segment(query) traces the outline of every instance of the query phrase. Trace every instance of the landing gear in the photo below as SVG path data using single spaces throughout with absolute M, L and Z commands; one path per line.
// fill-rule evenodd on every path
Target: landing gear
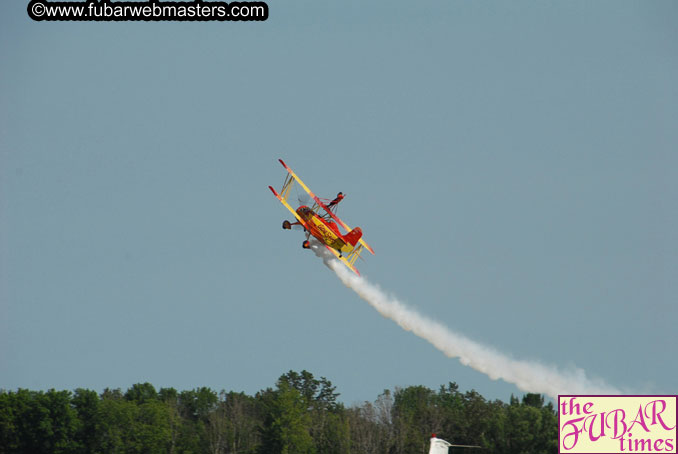
M 284 220 L 286 221 L 283 221 L 282 228 L 287 230 L 291 229 L 291 225 L 289 221 L 288 220 Z
M 305 249 L 310 249 L 310 242 L 307 240 L 306 240 L 302 243 L 302 247 Z

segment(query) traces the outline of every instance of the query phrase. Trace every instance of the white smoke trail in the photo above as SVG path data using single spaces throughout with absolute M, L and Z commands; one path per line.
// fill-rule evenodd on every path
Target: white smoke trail
M 515 385 L 524 392 L 539 393 L 557 399 L 558 394 L 619 394 L 620 391 L 609 386 L 600 380 L 589 379 L 583 370 L 578 368 L 564 371 L 535 362 L 515 359 L 452 331 L 440 323 L 422 316 L 396 299 L 385 294 L 379 287 L 352 273 L 321 245 L 315 242 L 312 247 L 317 256 L 321 257 L 326 265 L 336 273 L 340 280 L 385 317 L 392 320 L 404 329 L 428 341 L 450 358 L 459 358 L 461 363 L 489 376 L 493 380 L 502 379 Z

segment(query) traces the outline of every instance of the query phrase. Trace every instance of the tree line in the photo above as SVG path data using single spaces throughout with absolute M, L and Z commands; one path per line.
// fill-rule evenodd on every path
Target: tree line
M 135 384 L 124 392 L 119 389 L 106 389 L 100 394 L 89 389 L 36 391 L 21 389 L 14 391 L 0 390 L 0 454 L 21 453 L 154 453 L 270 454 L 427 454 L 429 434 L 434 433 L 454 444 L 478 445 L 484 448 L 475 452 L 510 453 L 557 453 L 557 416 L 553 405 L 538 394 L 526 394 L 521 399 L 511 396 L 509 403 L 487 400 L 474 390 L 461 392 L 453 381 L 435 391 L 421 385 L 384 391 L 374 401 L 347 407 L 339 401 L 335 386 L 324 377 L 317 379 L 309 372 L 290 371 L 279 378 L 274 387 L 261 390 L 253 396 L 240 392 L 218 392 L 206 387 L 180 392 L 172 388 L 157 389 L 149 383 Z

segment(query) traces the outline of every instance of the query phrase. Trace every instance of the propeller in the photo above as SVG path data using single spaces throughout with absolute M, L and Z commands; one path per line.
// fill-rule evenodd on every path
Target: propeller
M 300 193 L 296 196 L 300 206 L 302 205 L 309 206 L 311 205 L 311 200 L 310 196 L 306 193 Z
M 297 199 L 299 203 L 299 206 L 311 206 L 311 200 L 310 196 L 306 193 L 302 193 L 298 193 L 297 195 Z M 293 230 L 298 231 L 304 230 L 304 227 L 300 225 L 295 225 L 294 227 L 293 225 Z

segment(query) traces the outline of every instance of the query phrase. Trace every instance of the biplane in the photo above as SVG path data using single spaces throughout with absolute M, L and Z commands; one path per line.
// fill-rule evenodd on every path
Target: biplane
M 309 240 L 311 236 L 317 239 L 345 265 L 355 273 L 360 275 L 354 264 L 364 248 L 373 254 L 373 250 L 362 237 L 362 230 L 358 227 L 352 229 L 336 215 L 337 205 L 343 200 L 344 196 L 341 192 L 332 200 L 318 198 L 304 183 L 285 163 L 282 159 L 278 159 L 287 172 L 282 188 L 279 194 L 272 186 L 268 187 L 280 201 L 296 218 L 296 222 L 284 221 L 282 225 L 282 229 L 290 229 L 296 225 L 302 226 L 307 239 L 301 244 L 304 249 L 309 249 L 311 245 Z M 302 203 L 295 211 L 288 201 L 291 189 L 296 181 L 314 202 L 310 207 Z M 340 227 L 344 229 L 345 233 L 341 232 Z

